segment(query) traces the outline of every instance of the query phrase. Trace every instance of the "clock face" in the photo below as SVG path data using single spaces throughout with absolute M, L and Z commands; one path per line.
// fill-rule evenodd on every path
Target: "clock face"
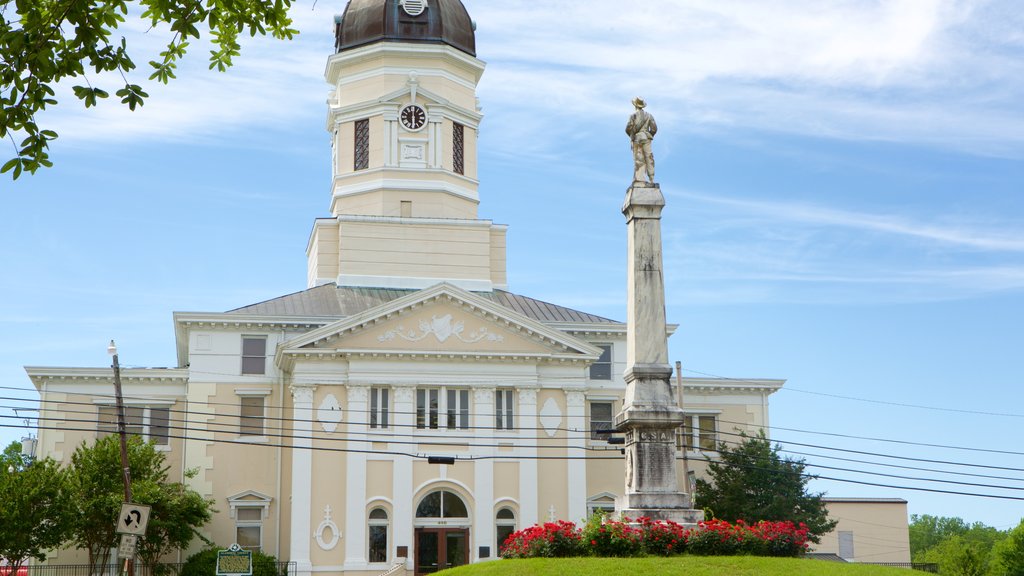
M 409 130 L 419 130 L 425 125 L 426 119 L 426 113 L 422 108 L 416 105 L 409 105 L 402 109 L 400 113 L 400 119 L 403 126 Z

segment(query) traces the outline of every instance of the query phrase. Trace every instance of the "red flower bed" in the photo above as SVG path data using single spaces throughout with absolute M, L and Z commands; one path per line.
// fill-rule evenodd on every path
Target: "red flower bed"
M 622 557 L 646 555 L 666 556 L 687 553 L 698 555 L 719 555 L 798 556 L 806 551 L 808 544 L 807 526 L 802 523 L 761 521 L 755 524 L 747 524 L 741 520 L 733 524 L 720 520 L 701 521 L 696 528 L 688 528 L 671 521 L 653 521 L 648 518 L 622 522 L 606 520 L 599 516 L 593 516 L 581 529 L 571 522 L 562 521 L 529 527 L 511 534 L 502 546 L 500 552 L 503 558 L 556 557 L 579 556 Z

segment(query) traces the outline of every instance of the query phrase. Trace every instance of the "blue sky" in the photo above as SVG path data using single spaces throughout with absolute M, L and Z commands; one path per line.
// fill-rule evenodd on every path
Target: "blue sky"
M 479 90 L 485 117 L 480 140 L 481 216 L 509 225 L 509 277 L 512 291 L 611 317 L 625 319 L 625 226 L 619 208 L 632 171 L 624 126 L 633 95 L 645 97 L 661 128 L 654 145 L 660 183 L 668 201 L 663 220 L 668 317 L 680 326 L 669 347 L 688 375 L 784 378 L 788 384 L 771 398 L 772 436 L 811 462 L 868 473 L 810 468 L 823 476 L 894 485 L 1024 497 L 1022 480 L 967 477 L 965 473 L 1024 479 L 1019 429 L 1024 422 L 1024 372 L 1020 368 L 1024 304 L 1024 14 L 1010 1 L 907 0 L 763 3 L 716 0 L 669 0 L 626 9 L 617 1 L 464 1 L 478 24 L 478 55 L 489 64 Z M 298 2 L 293 13 L 302 34 L 293 42 L 250 40 L 228 74 L 208 73 L 199 44 L 171 86 L 150 88 L 151 99 L 140 112 L 129 113 L 110 103 L 86 112 L 61 88 L 62 104 L 39 119 L 62 135 L 51 151 L 57 167 L 15 181 L 1 180 L 4 224 L 0 229 L 0 385 L 25 388 L 3 396 L 34 397 L 22 365 L 106 366 L 106 342 L 115 337 L 125 366 L 173 366 L 172 311 L 222 311 L 305 288 L 305 244 L 314 218 L 329 214 L 329 143 L 325 127 L 324 62 L 333 47 L 332 18 L 343 2 Z M 957 516 L 1006 529 L 1024 519 L 1024 503 L 820 480 L 812 485 L 834 496 L 904 497 L 913 513 Z M 134 22 L 125 29 L 140 64 L 151 59 L 165 37 Z M 1010 486 L 1010 490 L 881 477 L 878 473 Z M 824 455 L 960 473 L 890 468 L 826 459 Z M 0 401 L 0 424 L 16 422 L 9 407 L 27 403 Z M 20 431 L 0 427 L 0 444 L 21 436 Z M 871 440 L 867 437 L 948 446 L 943 448 Z M 972 469 L 906 458 L 974 464 Z M 834 450 L 853 450 L 903 457 L 896 459 Z

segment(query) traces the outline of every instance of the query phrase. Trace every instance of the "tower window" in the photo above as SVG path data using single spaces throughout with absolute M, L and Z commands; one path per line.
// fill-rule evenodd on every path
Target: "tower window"
M 465 148 L 464 141 L 464 126 L 458 123 L 454 123 L 453 128 L 453 168 L 454 172 L 464 175 L 465 171 L 464 152 Z
M 369 168 L 369 119 L 355 121 L 354 130 L 354 170 L 363 170 Z

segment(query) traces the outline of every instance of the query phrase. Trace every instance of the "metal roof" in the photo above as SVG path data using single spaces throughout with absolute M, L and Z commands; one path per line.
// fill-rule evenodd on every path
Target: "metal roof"
M 412 293 L 418 290 L 338 286 L 332 283 L 227 311 L 228 314 L 252 314 L 272 316 L 304 316 L 345 317 L 355 315 L 382 304 Z M 617 321 L 502 290 L 496 290 L 489 292 L 474 292 L 479 296 L 486 298 L 509 309 L 540 322 L 589 323 L 616 323 Z

